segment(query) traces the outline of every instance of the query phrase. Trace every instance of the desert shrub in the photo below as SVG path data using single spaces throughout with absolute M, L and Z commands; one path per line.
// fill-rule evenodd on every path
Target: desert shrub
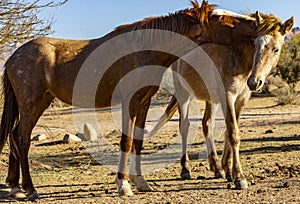
M 295 104 L 299 103 L 299 96 L 300 94 L 297 88 L 297 84 L 299 84 L 300 80 L 300 34 L 295 34 L 290 37 L 286 41 L 283 47 L 280 59 L 276 68 L 269 78 L 268 80 L 273 82 L 269 83 L 269 90 L 273 86 L 273 93 L 271 89 L 270 92 L 277 97 L 277 101 L 279 105 Z M 274 88 L 274 86 L 278 88 Z
M 293 105 L 300 105 L 299 100 L 300 99 L 299 94 L 289 94 L 284 96 L 282 95 L 277 96 L 275 102 L 278 103 L 276 104 L 280 106 Z
M 296 34 L 291 37 L 291 38 L 287 40 L 283 47 L 280 60 L 276 68 L 276 74 L 278 75 L 285 81 L 293 88 L 295 88 L 296 84 L 300 81 L 300 34 Z

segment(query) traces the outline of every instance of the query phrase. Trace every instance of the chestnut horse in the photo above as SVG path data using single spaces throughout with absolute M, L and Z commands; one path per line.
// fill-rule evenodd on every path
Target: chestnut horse
M 293 25 L 294 20 L 293 17 L 283 23 L 273 15 L 265 15 L 257 13 L 249 16 L 254 20 L 251 21 L 242 21 L 239 15 L 235 15 L 231 13 L 235 20 L 230 20 L 235 23 L 235 27 L 242 26 L 239 24 L 246 24 L 248 28 L 242 35 L 240 32 L 236 39 L 239 42 L 228 45 L 209 43 L 200 45 L 213 62 L 218 70 L 222 80 L 217 82 L 216 90 L 208 90 L 203 80 L 188 64 L 183 61 L 179 61 L 173 65 L 173 70 L 180 74 L 180 76 L 184 78 L 191 88 L 193 93 L 197 100 L 205 100 L 206 104 L 205 111 L 202 123 L 204 134 L 206 141 L 210 169 L 215 172 L 215 177 L 226 177 L 229 182 L 233 179 L 237 189 L 243 189 L 248 188 L 247 182 L 241 166 L 239 155 L 240 140 L 238 124 L 240 116 L 245 105 L 250 98 L 251 91 L 259 91 L 262 87 L 267 76 L 271 70 L 278 62 L 285 35 L 289 32 Z M 178 108 L 180 115 L 180 131 L 182 138 L 182 155 L 181 164 L 182 168 L 181 175 L 183 179 L 190 179 L 189 160 L 187 150 L 187 138 L 189 126 L 188 113 L 190 99 L 191 95 L 180 80 L 174 76 L 174 82 L 175 94 L 169 104 L 163 116 L 159 119 L 157 124 L 147 133 L 153 135 L 172 117 Z M 225 135 L 225 143 L 222 162 L 219 159 L 215 148 L 213 132 L 218 105 L 220 103 L 225 117 L 226 127 L 227 131 Z M 222 94 L 222 90 L 225 90 L 225 97 L 215 99 L 210 96 L 211 92 Z M 231 14 L 225 11 L 219 12 L 215 11 L 215 13 Z M 204 70 L 211 67 L 200 67 Z M 202 56 L 198 56 L 201 62 Z
M 144 136 L 142 135 L 134 136 L 136 128 L 144 129 L 145 119 L 151 98 L 156 92 L 165 68 L 155 71 L 149 68 L 147 73 L 140 73 L 140 81 L 154 79 L 153 83 L 138 90 L 130 90 L 123 93 L 124 86 L 117 90 L 115 89 L 123 77 L 130 73 L 148 65 L 156 65 L 164 68 L 168 67 L 183 55 L 196 48 L 196 42 L 200 44 L 205 42 L 230 43 L 232 33 L 229 26 L 220 24 L 218 18 L 208 24 L 208 20 L 215 7 L 204 1 L 200 7 L 197 1 L 191 1 L 193 7 L 166 16 L 149 18 L 131 24 L 120 26 L 110 33 L 100 38 L 91 40 L 70 40 L 41 37 L 28 42 L 17 49 L 11 57 L 6 61 L 3 79 L 4 107 L 2 115 L 0 134 L 0 150 L 2 151 L 9 135 L 10 150 L 8 174 L 6 181 L 12 189 L 12 196 L 21 191 L 19 182 L 21 169 L 22 176 L 22 188 L 30 201 L 38 198 L 38 194 L 34 186 L 30 175 L 28 157 L 32 130 L 40 117 L 54 99 L 57 98 L 66 103 L 81 107 L 96 108 L 102 108 L 112 106 L 113 93 L 118 93 L 118 100 L 113 102 L 122 104 L 122 135 L 120 143 L 121 154 L 116 181 L 120 195 L 133 195 L 128 180 L 127 162 L 130 151 L 137 155 L 141 154 L 142 139 L 136 139 Z M 147 191 L 152 190 L 141 175 L 139 161 L 136 161 L 136 167 L 137 171 L 136 175 L 131 175 L 130 180 L 134 183 L 138 190 Z M 120 57 L 110 64 L 105 64 L 107 57 L 113 57 L 119 53 Z M 102 62 L 97 64 L 85 64 L 91 58 Z M 88 82 L 92 81 L 89 77 L 99 80 L 95 88 Z M 122 56 L 124 51 L 123 47 L 130 48 L 133 52 Z M 168 48 L 168 50 L 155 50 L 156 47 Z M 99 46 L 103 55 L 97 55 Z M 216 33 L 224 33 L 224 35 L 216 35 Z M 244 29 L 234 31 L 238 33 Z M 113 42 L 110 47 L 108 42 Z M 73 88 L 78 85 L 77 89 Z

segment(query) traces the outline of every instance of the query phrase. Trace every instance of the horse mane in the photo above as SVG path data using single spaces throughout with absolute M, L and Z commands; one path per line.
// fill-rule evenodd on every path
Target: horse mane
M 233 28 L 235 27 L 236 23 L 238 23 L 241 21 L 235 17 L 231 16 L 221 15 L 218 20 L 218 22 L 222 25 L 227 26 Z
M 174 32 L 183 33 L 189 28 L 183 22 L 184 18 L 189 19 L 193 24 L 198 22 L 202 25 L 208 24 L 209 18 L 213 11 L 215 5 L 208 4 L 208 2 L 204 0 L 200 6 L 197 0 L 191 0 L 190 2 L 193 8 L 186 9 L 169 14 L 164 16 L 154 17 L 148 17 L 140 21 L 134 23 L 122 25 L 115 28 L 115 32 L 128 32 L 136 30 L 147 29 L 157 29 L 168 30 Z
M 260 17 L 261 16 L 263 20 L 260 23 L 257 28 L 257 33 L 260 34 L 269 33 L 273 31 L 276 31 L 280 29 L 282 25 L 282 21 L 279 18 L 272 14 L 264 14 L 260 13 Z M 241 16 L 236 16 L 226 15 L 225 13 L 223 14 L 218 15 L 219 17 L 218 22 L 222 25 L 224 25 L 233 28 L 237 25 L 236 24 L 243 20 L 250 20 L 254 22 L 255 22 L 255 16 L 256 14 L 254 13 L 246 15 L 239 14 L 237 14 Z
M 195 17 L 200 20 L 200 24 L 203 25 L 208 24 L 209 18 L 213 12 L 216 6 L 215 4 L 208 4 L 208 2 L 204 0 L 202 1 L 201 8 L 197 0 L 191 0 L 190 3 L 191 3 L 193 7 L 194 8 L 190 10 Z
M 218 16 L 218 22 L 222 25 L 233 28 L 237 25 L 236 24 L 242 21 L 255 21 L 255 17 L 252 16 L 247 14 L 241 14 L 226 10 L 222 9 L 214 9 L 213 14 L 210 16 Z
M 172 32 L 185 31 L 184 26 L 180 26 L 181 19 L 177 13 L 173 14 L 170 14 L 165 16 L 155 17 L 148 17 L 143 19 L 143 20 L 135 22 L 136 23 L 122 25 L 115 28 L 116 33 L 117 32 L 126 32 L 144 29 L 160 29 L 174 31 Z
M 262 14 L 260 13 L 261 18 L 262 16 L 263 21 L 259 24 L 258 29 L 258 33 L 260 34 L 269 33 L 274 31 L 278 31 L 281 27 L 282 26 L 282 22 L 279 18 L 272 14 Z M 255 17 L 255 14 L 251 14 L 251 16 Z

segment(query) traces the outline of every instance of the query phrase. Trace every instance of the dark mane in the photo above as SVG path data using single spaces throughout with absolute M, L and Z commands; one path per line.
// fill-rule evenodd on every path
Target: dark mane
M 209 17 L 212 13 L 216 5 L 211 5 L 204 1 L 203 1 L 201 7 L 197 0 L 193 0 L 195 1 L 191 1 L 193 8 L 186 9 L 173 13 L 164 16 L 154 17 L 149 17 L 131 24 L 122 25 L 115 28 L 115 32 L 127 32 L 136 30 L 147 29 L 157 29 L 168 30 L 174 32 L 180 33 L 184 33 L 188 27 L 184 21 L 188 20 L 192 23 L 200 23 L 200 25 L 208 24 Z
M 177 12 L 178 13 L 170 14 L 165 16 L 155 17 L 148 17 L 140 21 L 131 24 L 127 24 L 116 27 L 115 31 L 118 32 L 126 32 L 144 29 L 156 29 L 169 30 L 175 32 L 180 32 L 185 31 L 184 26 L 184 24 L 180 22 L 183 20 L 182 16 Z

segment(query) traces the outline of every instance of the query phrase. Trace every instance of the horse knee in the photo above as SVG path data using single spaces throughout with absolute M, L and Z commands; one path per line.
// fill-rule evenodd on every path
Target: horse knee
M 240 143 L 240 137 L 238 128 L 230 130 L 229 129 L 228 135 L 228 139 L 229 143 L 232 148 L 237 147 Z
M 231 138 L 230 137 L 229 141 L 231 145 L 232 148 L 235 148 L 239 146 L 240 144 L 240 137 L 236 136 Z
M 120 143 L 120 148 L 122 152 L 129 153 L 131 151 L 133 140 L 133 138 L 129 137 L 126 135 L 122 134 L 122 137 Z

